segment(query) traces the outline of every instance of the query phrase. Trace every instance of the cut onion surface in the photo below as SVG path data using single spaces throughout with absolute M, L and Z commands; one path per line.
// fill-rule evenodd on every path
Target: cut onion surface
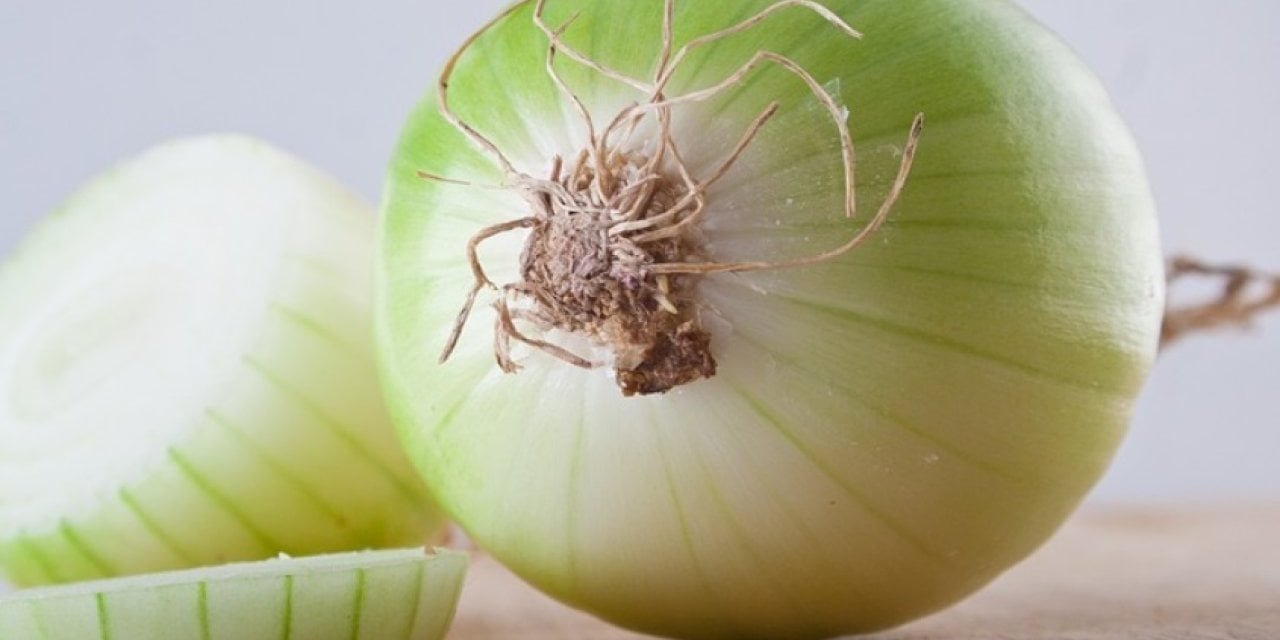
M 236 136 L 211 136 L 173 142 L 150 151 L 91 183 L 29 235 L 0 272 L 0 565 L 15 584 L 33 585 L 271 557 L 418 544 L 439 526 L 437 511 L 399 449 L 381 402 L 373 364 L 370 330 L 370 273 L 375 219 L 367 206 L 325 175 L 262 143 Z

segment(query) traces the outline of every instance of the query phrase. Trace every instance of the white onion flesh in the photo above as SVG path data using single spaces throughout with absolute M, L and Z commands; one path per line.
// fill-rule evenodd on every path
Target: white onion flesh
M 381 402 L 373 365 L 369 313 L 374 220 L 369 208 L 328 177 L 265 144 L 235 136 L 210 136 L 162 145 L 106 174 L 81 191 L 26 239 L 0 272 L 0 567 L 17 584 L 51 583 L 266 557 L 421 543 L 441 520 L 399 448 Z

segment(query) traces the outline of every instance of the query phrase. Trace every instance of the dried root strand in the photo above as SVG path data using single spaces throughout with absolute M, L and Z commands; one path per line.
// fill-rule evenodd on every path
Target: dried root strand
M 662 110 L 687 102 L 700 102 L 710 99 L 739 84 L 753 71 L 766 62 L 773 63 L 801 79 L 828 112 L 836 126 L 839 136 L 845 180 L 845 217 L 852 219 L 856 214 L 856 156 L 847 120 L 847 115 L 836 101 L 812 75 L 799 64 L 787 57 L 770 51 L 757 51 L 749 60 L 720 82 L 699 90 L 692 91 L 676 97 L 662 98 L 643 106 L 642 108 Z
M 549 76 L 560 91 L 568 97 L 578 115 L 583 119 L 589 134 L 589 139 L 593 144 L 596 139 L 595 126 L 589 110 L 582 101 L 569 87 L 556 68 L 555 59 L 557 47 L 554 41 L 548 48 L 546 58 L 545 67 Z M 558 36 L 567 29 L 577 17 L 576 13 L 558 29 L 553 32 Z
M 1165 348 L 1188 335 L 1225 327 L 1249 327 L 1256 318 L 1267 311 L 1280 309 L 1280 275 L 1262 273 L 1249 268 L 1237 266 L 1210 265 L 1190 257 L 1178 256 L 1171 261 L 1167 273 L 1169 287 L 1193 277 L 1207 277 L 1222 280 L 1222 287 L 1217 298 L 1206 302 L 1182 306 L 1170 306 L 1165 312 L 1161 335 L 1161 349 Z
M 754 15 L 730 27 L 694 38 L 680 48 L 671 60 L 660 67 L 652 98 L 656 99 L 671 79 L 677 69 L 692 50 L 745 31 L 761 23 L 771 15 L 783 9 L 794 7 L 806 8 L 820 16 L 850 37 L 858 40 L 863 35 L 829 9 L 814 0 L 778 0 Z M 669 51 L 671 44 L 669 35 L 664 33 L 664 51 Z M 667 11 L 672 9 L 675 0 L 666 0 Z
M 519 173 L 509 159 L 495 143 L 464 121 L 453 112 L 449 102 L 449 83 L 455 68 L 462 55 L 489 26 L 485 27 L 468 38 L 464 43 L 447 61 L 437 83 L 437 103 L 439 112 L 454 128 L 463 133 L 472 144 L 495 159 L 508 177 Z M 514 7 L 493 20 L 489 25 L 496 23 L 514 11 Z
M 563 42 L 560 33 L 549 26 L 544 19 L 546 0 L 536 0 L 533 15 L 533 20 L 538 29 L 546 35 L 550 42 L 550 46 L 563 53 L 572 60 L 587 67 L 605 77 L 610 78 L 634 88 L 643 93 L 647 93 L 652 89 L 646 82 L 606 66 L 598 62 Z M 516 7 L 523 6 L 523 3 L 518 3 Z
M 468 319 L 479 292 L 483 287 L 497 288 L 487 276 L 478 257 L 478 247 L 483 241 L 506 232 L 521 228 L 529 228 L 535 221 L 531 218 L 522 218 L 489 226 L 479 232 L 468 241 L 467 250 L 468 262 L 475 280 L 456 319 L 439 359 L 441 363 L 447 360 L 455 349 L 462 330 Z
M 673 263 L 654 265 L 652 273 L 697 273 L 701 274 L 743 272 L 811 266 L 831 261 L 859 247 L 881 227 L 900 198 L 910 174 L 923 130 L 924 118 L 922 113 L 916 115 L 905 145 L 897 174 L 889 192 L 873 218 L 857 233 L 843 245 L 818 254 L 786 261 L 722 263 L 709 262 L 701 263 Z
M 639 230 L 667 223 L 668 219 L 678 211 L 678 207 L 688 206 L 690 199 L 695 206 L 692 212 L 675 223 L 638 236 L 634 240 L 641 243 L 651 242 L 680 235 L 699 220 L 705 209 L 705 194 L 707 189 L 723 177 L 742 156 L 764 126 L 776 113 L 779 107 L 778 102 L 772 102 L 749 126 L 731 153 L 710 176 L 693 184 L 681 161 L 682 175 L 689 187 L 689 194 L 678 204 L 649 220 L 650 224 L 636 229 Z
M 509 306 L 505 294 L 495 304 L 500 331 L 494 331 L 499 344 L 495 349 L 495 356 L 500 367 L 504 372 L 511 373 L 518 371 L 519 367 L 510 356 L 509 341 L 513 339 L 546 352 L 574 366 L 588 369 L 595 368 L 596 364 L 557 345 L 529 337 L 520 332 L 514 322 L 515 315 Z

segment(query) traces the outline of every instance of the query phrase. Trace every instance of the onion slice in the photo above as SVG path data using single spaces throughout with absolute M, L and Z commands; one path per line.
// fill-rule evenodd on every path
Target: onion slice
M 80 640 L 88 638 L 142 640 L 244 640 L 302 638 L 308 639 L 428 640 L 443 637 L 449 627 L 468 562 L 463 553 L 443 551 L 426 554 L 421 547 L 277 559 L 33 589 L 0 598 L 0 637 Z

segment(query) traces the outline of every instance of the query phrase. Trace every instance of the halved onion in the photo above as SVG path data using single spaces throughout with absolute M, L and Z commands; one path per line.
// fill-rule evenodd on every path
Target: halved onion
M 374 369 L 370 320 L 374 218 L 369 208 L 326 175 L 264 144 L 237 136 L 209 136 L 165 144 L 119 167 L 87 186 L 25 240 L 0 274 L 0 566 L 12 582 L 25 586 L 293 554 L 421 544 L 442 520 L 398 445 L 381 400 Z

